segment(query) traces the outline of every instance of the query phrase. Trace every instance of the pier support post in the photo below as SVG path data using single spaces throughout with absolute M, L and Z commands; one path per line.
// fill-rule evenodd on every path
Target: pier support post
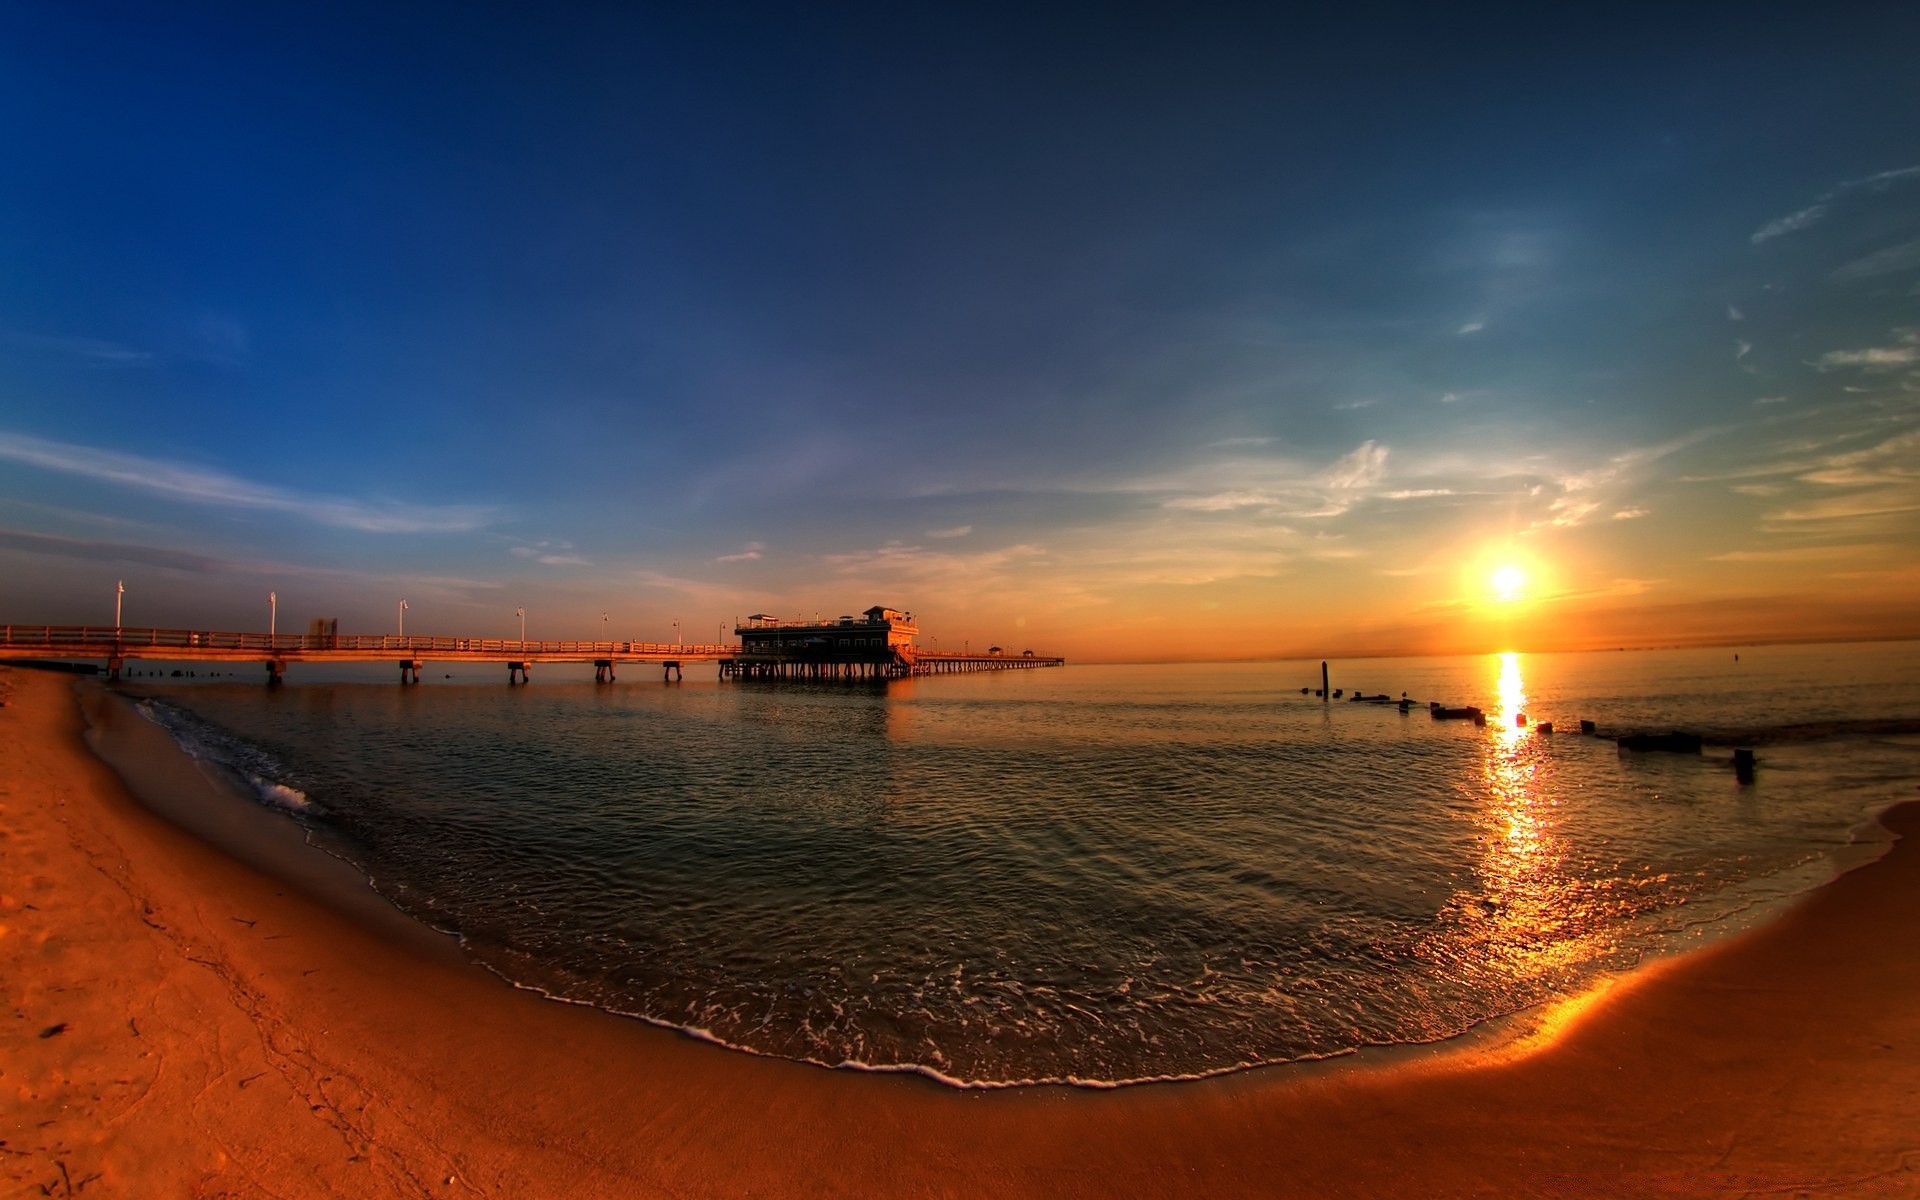
M 286 667 L 285 661 L 274 659 L 266 662 L 267 682 L 269 687 L 277 687 L 283 684 Z
M 1328 663 L 1323 660 L 1322 665 L 1322 687 L 1320 690 L 1320 694 L 1324 701 L 1330 701 L 1331 694 L 1328 689 L 1329 679 L 1329 670 Z
M 528 672 L 528 663 L 521 661 L 508 662 L 510 686 L 519 683 L 530 683 L 530 676 Z
M 610 683 L 615 681 L 615 662 L 611 659 L 598 659 L 594 661 L 595 671 L 595 682 L 601 682 Z
M 107 664 L 109 681 L 120 681 L 125 659 L 119 657 L 110 657 Z
M 399 661 L 400 679 L 401 685 L 416 684 L 421 683 L 420 670 L 422 663 L 417 660 L 408 659 Z
M 681 663 L 677 661 L 665 661 L 663 665 L 663 681 L 678 681 L 683 678 L 681 671 Z

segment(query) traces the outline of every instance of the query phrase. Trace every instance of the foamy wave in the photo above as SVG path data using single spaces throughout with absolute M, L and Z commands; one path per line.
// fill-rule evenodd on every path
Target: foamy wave
M 247 779 L 252 784 L 258 798 L 271 807 L 294 813 L 309 813 L 315 811 L 315 806 L 305 793 L 295 788 L 248 774 Z
M 188 712 L 149 697 L 135 702 L 135 711 L 165 731 L 180 750 L 197 761 L 208 763 L 229 773 L 237 782 L 243 782 L 254 799 L 272 809 L 302 816 L 317 815 L 324 811 L 299 788 L 275 779 L 286 772 L 266 752 L 234 738 Z

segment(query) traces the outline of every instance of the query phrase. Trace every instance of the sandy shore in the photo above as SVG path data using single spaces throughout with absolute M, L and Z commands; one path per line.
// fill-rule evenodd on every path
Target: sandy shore
M 0 979 L 7 1007 L 0 1037 L 0 1181 L 5 1195 L 110 1197 L 919 1195 L 1920 1196 L 1920 817 L 1920 805 L 1895 809 L 1887 823 L 1905 839 L 1881 860 L 1842 876 L 1766 927 L 1640 974 L 1588 1003 L 1531 1047 L 1423 1055 L 1398 1064 L 1251 1072 L 1222 1080 L 1095 1093 L 1056 1089 L 964 1094 L 913 1078 L 832 1072 L 733 1053 L 588 1009 L 546 1002 L 503 985 L 377 904 L 355 909 L 277 817 L 257 826 L 226 813 L 173 812 L 194 834 L 144 808 L 83 742 L 84 719 L 66 678 L 0 667 Z M 142 760 L 140 778 L 190 770 L 178 757 Z

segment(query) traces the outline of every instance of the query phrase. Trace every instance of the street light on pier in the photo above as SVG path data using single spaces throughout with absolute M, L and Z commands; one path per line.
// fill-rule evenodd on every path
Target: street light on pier
M 277 593 L 271 590 L 269 594 L 270 614 L 270 643 L 277 634 Z
M 675 645 L 678 646 L 682 644 L 681 633 L 681 623 L 679 619 L 675 619 L 672 623 L 673 628 L 675 632 Z
M 118 637 L 122 624 L 122 599 L 125 590 L 123 581 L 117 581 L 116 588 L 116 636 Z
M 520 642 L 524 644 L 526 639 L 525 634 L 525 610 L 523 606 L 516 609 L 516 614 L 519 618 L 520 624 Z
M 602 611 L 603 634 L 602 641 L 609 641 L 608 632 L 609 613 Z

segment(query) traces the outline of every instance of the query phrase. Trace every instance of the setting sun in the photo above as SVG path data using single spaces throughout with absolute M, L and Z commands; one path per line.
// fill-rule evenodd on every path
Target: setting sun
M 1513 601 L 1522 597 L 1527 581 L 1527 574 L 1517 566 L 1507 564 L 1499 567 L 1492 572 L 1489 581 L 1497 599 L 1503 602 Z

